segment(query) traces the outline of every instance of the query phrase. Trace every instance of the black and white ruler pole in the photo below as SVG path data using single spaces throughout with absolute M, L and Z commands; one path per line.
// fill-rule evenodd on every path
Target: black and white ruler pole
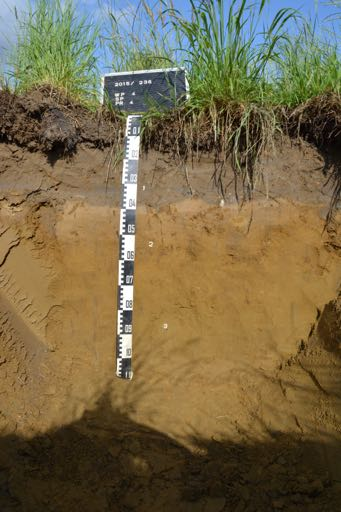
M 135 245 L 138 168 L 140 140 L 141 115 L 129 115 L 127 119 L 124 154 L 122 178 L 122 189 L 120 217 L 118 277 L 118 300 L 117 323 L 116 354 L 117 367 L 116 372 L 117 376 L 124 379 L 131 379 L 133 375 L 132 366 L 133 313 L 134 277 Z
M 122 180 L 122 199 L 120 215 L 119 263 L 118 272 L 118 301 L 116 346 L 117 376 L 124 379 L 131 379 L 133 375 L 132 368 L 133 308 L 135 245 L 137 190 L 138 165 L 140 140 L 141 114 L 148 111 L 151 105 L 158 105 L 162 110 L 169 109 L 183 102 L 189 97 L 188 83 L 184 68 L 160 69 L 116 72 L 107 74 L 102 77 L 102 102 L 109 101 L 114 108 L 123 112 L 136 114 L 128 116 L 127 120 Z

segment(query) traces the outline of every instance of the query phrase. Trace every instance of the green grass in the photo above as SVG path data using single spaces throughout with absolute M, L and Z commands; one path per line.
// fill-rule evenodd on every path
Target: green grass
M 190 105 L 201 110 L 210 109 L 217 112 L 234 102 L 246 104 L 294 106 L 312 97 L 331 91 L 340 93 L 340 39 L 326 32 L 317 33 L 316 24 L 303 19 L 299 12 L 285 7 L 280 8 L 266 27 L 260 24 L 268 2 L 264 0 L 189 0 L 191 12 L 185 16 L 182 11 L 176 10 L 170 0 L 162 0 L 152 3 L 142 0 L 137 11 L 122 10 L 111 14 L 111 34 L 109 41 L 112 69 L 116 71 L 177 66 L 183 66 L 187 68 L 191 94 Z M 326 20 L 324 24 L 326 29 L 330 23 Z M 336 7 L 334 22 L 338 15 Z
M 86 17 L 77 15 L 73 0 L 36 0 L 34 4 L 29 2 L 27 13 L 17 20 L 18 24 L 18 39 L 10 61 L 11 75 L 15 88 L 18 92 L 25 92 L 36 87 L 47 86 L 63 92 L 66 96 L 90 106 L 97 98 L 99 74 L 96 66 L 97 62 L 95 55 L 99 33 L 98 28 L 88 21 Z
M 0 64 L 0 90 L 5 89 L 6 87 L 6 80 L 5 73 Z
M 159 1 L 150 3 L 146 0 L 141 0 L 137 7 L 130 5 L 125 9 L 117 10 L 110 8 L 107 10 L 107 14 L 109 22 L 109 33 L 103 39 L 104 45 L 106 45 L 110 56 L 110 68 L 114 71 L 136 70 L 165 68 L 174 64 L 176 58 L 172 44 L 174 44 L 173 35 L 166 27 L 166 18 L 163 11 L 163 3 Z
M 275 81 L 276 99 L 277 103 L 290 107 L 294 107 L 314 97 L 330 92 L 341 93 L 341 68 L 340 51 L 337 40 L 334 36 L 328 42 L 317 35 L 316 30 L 316 25 L 303 20 L 296 35 L 292 38 L 285 40 L 280 48 L 281 56 L 277 64 Z
M 262 104 L 270 99 L 271 86 L 266 79 L 266 69 L 276 56 L 276 48 L 280 40 L 285 37 L 284 29 L 286 24 L 295 14 L 291 9 L 280 9 L 266 30 L 258 26 L 266 4 L 265 0 L 251 4 L 246 0 L 238 1 L 212 0 L 201 2 L 190 0 L 191 12 L 189 19 L 185 18 L 179 11 L 168 9 L 171 24 L 178 40 L 182 42 L 180 49 L 189 72 L 192 102 L 200 108 L 211 106 L 223 106 L 230 102 L 253 103 Z
M 341 83 L 340 36 L 336 31 L 341 28 L 341 1 L 331 0 L 336 9 L 333 18 L 324 22 L 325 32 L 316 29 L 317 25 L 302 18 L 299 12 L 286 8 L 283 1 L 273 18 L 263 25 L 264 15 L 269 0 L 189 0 L 190 13 L 176 10 L 171 0 L 140 0 L 136 9 L 128 6 L 120 10 L 106 7 L 103 28 L 98 27 L 79 14 L 74 0 L 28 0 L 26 13 L 17 19 L 18 39 L 9 64 L 12 81 L 19 92 L 46 85 L 62 90 L 69 96 L 88 104 L 98 97 L 100 74 L 97 68 L 99 41 L 109 56 L 109 70 L 116 71 L 186 66 L 191 92 L 188 108 L 203 111 L 209 110 L 214 118 L 233 104 L 254 105 L 271 108 L 277 105 L 293 107 L 325 92 L 340 93 Z M 332 26 L 335 34 L 329 34 Z
M 5 66 L 6 60 L 3 54 L 2 56 L 0 52 L 0 90 L 3 90 L 8 88 L 8 78 L 6 75 Z

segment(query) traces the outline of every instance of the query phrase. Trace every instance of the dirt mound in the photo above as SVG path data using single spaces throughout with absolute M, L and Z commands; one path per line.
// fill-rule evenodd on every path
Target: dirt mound
M 88 139 L 66 107 L 38 109 L 39 101 L 16 103 L 13 129 L 9 96 L 4 115 L 0 158 L 0 508 L 5 512 L 67 512 L 82 508 L 85 512 L 142 511 L 258 512 L 337 511 L 341 497 L 341 452 L 340 307 L 339 288 L 341 283 L 339 217 L 336 213 L 333 226 L 324 229 L 332 191 L 325 183 L 322 156 L 310 147 L 286 143 L 262 160 L 264 181 L 258 183 L 255 199 L 240 209 L 231 190 L 224 203 L 211 179 L 214 168 L 213 155 L 203 155 L 190 166 L 178 165 L 169 154 L 150 152 L 140 162 L 134 326 L 134 380 L 125 383 L 115 377 L 116 292 L 120 190 L 120 163 L 112 149 L 93 148 L 110 139 Z M 57 158 L 60 147 L 73 153 L 67 158 Z M 32 122 L 24 135 L 25 121 Z
M 30 150 L 41 150 L 47 152 L 55 151 L 66 154 L 72 153 L 75 149 L 77 144 L 86 143 L 94 147 L 106 147 L 111 145 L 115 142 L 121 140 L 123 127 L 121 120 L 105 111 L 92 114 L 86 109 L 68 102 L 51 91 L 42 89 L 20 96 L 14 95 L 6 91 L 0 91 L 0 140 L 26 147 Z

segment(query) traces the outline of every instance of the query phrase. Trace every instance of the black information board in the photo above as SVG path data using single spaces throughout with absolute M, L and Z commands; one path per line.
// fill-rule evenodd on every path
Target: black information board
M 177 103 L 185 100 L 188 94 L 188 87 L 185 70 L 181 68 L 173 68 L 171 69 L 149 70 L 126 72 L 111 73 L 106 75 L 102 78 L 102 84 L 103 100 L 108 99 L 114 107 L 122 111 L 130 113 L 142 113 L 148 111 L 152 106 L 156 106 L 160 108 L 167 109 L 174 107 Z

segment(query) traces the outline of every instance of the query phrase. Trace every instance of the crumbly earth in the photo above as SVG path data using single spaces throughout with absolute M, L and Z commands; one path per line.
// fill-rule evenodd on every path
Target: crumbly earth
M 211 155 L 203 155 L 185 168 L 166 154 L 152 152 L 142 157 L 140 169 L 134 313 L 134 380 L 127 382 L 115 378 L 116 297 L 120 182 L 120 161 L 112 146 L 84 139 L 74 140 L 71 152 L 65 142 L 70 140 L 70 125 L 65 124 L 63 157 L 58 146 L 50 142 L 57 132 L 49 131 L 50 143 L 43 147 L 2 137 L 0 155 L 0 510 L 4 512 L 113 512 L 120 511 L 239 512 L 296 511 L 337 512 L 341 505 L 341 299 L 339 295 L 341 281 L 339 216 L 324 230 L 332 190 L 326 184 L 321 155 L 307 145 L 299 147 L 286 142 L 262 162 L 264 181 L 258 185 L 255 201 L 239 208 L 231 191 L 223 204 L 210 179 L 214 168 Z M 41 117 L 39 128 L 50 129 Z

